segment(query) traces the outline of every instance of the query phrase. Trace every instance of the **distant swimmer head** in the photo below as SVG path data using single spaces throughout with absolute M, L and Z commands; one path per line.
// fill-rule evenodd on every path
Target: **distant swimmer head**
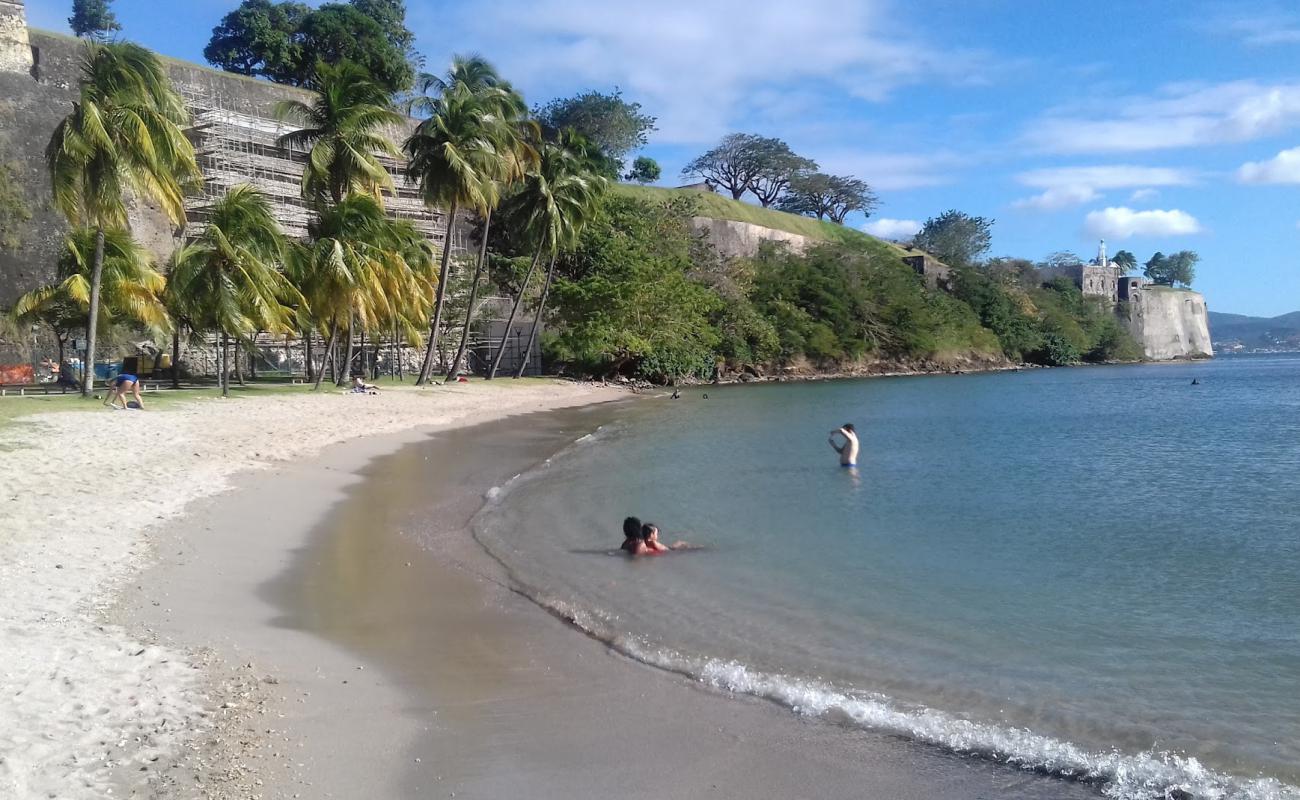
M 641 538 L 647 542 L 652 542 L 656 540 L 659 532 L 657 525 L 647 522 L 641 527 Z
M 845 423 L 842 427 L 842 429 L 850 433 L 855 433 L 855 426 L 851 423 Z
M 640 538 L 642 527 L 640 519 L 633 516 L 625 518 L 623 525 L 623 531 L 626 538 Z

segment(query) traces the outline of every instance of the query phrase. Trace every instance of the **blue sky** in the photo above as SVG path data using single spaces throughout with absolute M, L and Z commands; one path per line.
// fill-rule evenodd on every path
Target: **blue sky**
M 622 90 L 660 120 L 646 153 L 663 163 L 665 185 L 673 185 L 681 165 L 732 130 L 778 136 L 831 172 L 857 175 L 874 185 L 883 203 L 870 219 L 850 218 L 850 224 L 896 237 L 949 207 L 995 219 L 993 254 L 1039 258 L 1061 249 L 1091 256 L 1103 235 L 1111 252 L 1129 248 L 1143 262 L 1154 250 L 1194 249 L 1202 255 L 1197 284 L 1214 310 L 1270 316 L 1300 309 L 1300 8 L 1283 2 L 1006 0 L 771 0 L 499 0 L 478 3 L 408 0 L 410 24 L 431 67 L 441 69 L 453 53 L 480 52 L 521 88 L 532 104 L 589 88 Z M 236 0 L 191 0 L 185 3 L 115 0 L 124 36 L 176 57 L 199 61 L 210 31 Z M 27 0 L 31 25 L 65 31 L 70 0 Z

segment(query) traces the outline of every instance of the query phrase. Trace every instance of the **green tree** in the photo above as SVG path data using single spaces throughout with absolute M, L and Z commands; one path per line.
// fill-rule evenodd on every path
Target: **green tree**
M 189 117 L 179 96 L 175 93 L 157 56 L 132 43 L 99 44 L 88 42 L 82 55 L 78 99 L 71 113 L 58 124 L 45 151 L 52 182 L 54 204 L 73 225 L 94 228 L 97 242 L 93 255 L 88 302 L 86 373 L 82 395 L 89 397 L 92 387 L 106 230 L 127 227 L 126 192 L 153 200 L 177 226 L 185 220 L 184 195 L 187 187 L 199 182 L 199 174 L 192 147 L 181 129 Z
M 279 137 L 280 146 L 309 150 L 309 157 L 302 179 L 302 196 L 315 206 L 325 202 L 339 203 L 349 192 L 361 192 L 379 198 L 381 190 L 394 188 L 393 178 L 381 160 L 381 156 L 399 157 L 400 153 L 385 131 L 403 119 L 392 107 L 388 93 L 362 66 L 346 61 L 334 65 L 319 63 L 313 83 L 312 101 L 286 100 L 277 105 L 277 116 L 305 126 Z
M 606 375 L 626 373 L 666 382 L 690 376 L 707 377 L 713 372 L 720 336 L 711 316 L 724 314 L 722 298 L 691 276 L 698 263 L 697 241 L 690 223 L 695 204 L 688 198 L 676 198 L 660 204 L 609 193 L 584 229 L 573 252 L 561 256 L 552 293 L 556 331 L 546 342 L 546 351 L 555 360 L 583 374 Z M 743 325 L 745 321 L 729 316 L 728 321 Z M 740 339 L 750 331 L 737 332 Z
M 649 157 L 641 156 L 636 158 L 631 169 L 625 176 L 625 180 L 633 181 L 643 185 L 655 182 L 661 177 L 662 170 L 658 162 Z
M 867 217 L 878 206 L 879 200 L 866 182 L 849 176 L 834 176 L 821 173 L 808 173 L 796 176 L 791 180 L 788 193 L 780 200 L 779 208 L 788 212 L 830 220 L 842 225 L 849 212 L 862 211 Z
M 293 331 L 293 308 L 302 304 L 302 298 L 282 273 L 286 244 L 265 195 L 249 185 L 235 186 L 211 206 L 203 232 L 192 242 L 182 246 L 174 255 L 167 283 L 168 305 L 197 330 L 219 332 L 221 339 L 220 383 L 223 396 L 229 395 L 229 339 L 245 342 L 251 349 L 259 332 L 286 333 Z
M 764 166 L 758 154 L 762 149 L 766 140 L 758 135 L 733 133 L 725 136 L 719 144 L 689 162 L 681 171 L 683 176 L 701 178 L 728 191 L 734 199 L 740 199 L 751 187 L 762 172 Z
M 782 196 L 794 181 L 816 170 L 818 166 L 815 161 L 795 154 L 784 141 L 775 138 L 759 137 L 751 143 L 750 157 L 757 163 L 757 169 L 749 184 L 748 188 L 764 208 L 769 207 Z
M 98 230 L 80 227 L 68 235 L 58 262 L 59 281 L 27 293 L 17 300 L 11 312 L 20 325 L 42 320 L 61 333 L 78 327 L 85 331 L 89 320 L 96 253 L 100 254 L 100 303 L 96 321 L 98 332 L 105 332 L 114 324 L 129 323 L 143 327 L 155 336 L 161 336 L 170 329 L 170 317 L 161 298 L 166 280 L 152 265 L 148 252 L 132 239 L 128 231 L 118 228 L 103 230 L 102 240 Z
M 913 241 L 914 245 L 930 253 L 943 262 L 955 267 L 970 266 L 989 249 L 991 242 L 991 230 L 994 220 L 970 215 L 954 210 L 950 210 L 938 216 L 928 219 Z
M 400 0 L 353 0 L 347 3 L 327 3 L 315 9 L 303 3 L 266 0 L 243 0 L 239 7 L 222 18 L 204 51 L 205 59 L 223 70 L 264 77 L 273 81 L 293 85 L 310 85 L 316 75 L 316 63 L 337 64 L 347 60 L 361 65 L 387 92 L 399 92 L 411 88 L 419 61 L 413 49 L 414 36 L 405 25 L 405 6 Z
M 997 336 L 1004 355 L 1014 361 L 1023 361 L 1032 353 L 1042 348 L 1042 338 L 1035 319 L 1025 311 L 1024 304 L 1017 295 L 986 272 L 962 267 L 955 272 L 952 285 L 954 295 L 972 308 L 979 318 L 981 324 Z
M 562 130 L 571 128 L 593 143 L 611 163 L 614 176 L 620 171 L 622 163 L 628 154 L 646 145 L 650 132 L 655 130 L 656 118 L 643 113 L 640 103 L 624 101 L 620 90 L 616 88 L 612 93 L 589 91 L 567 98 L 558 98 L 537 109 L 534 114 L 549 138 L 553 138 Z
M 1199 255 L 1192 251 L 1184 250 L 1167 256 L 1157 251 L 1145 265 L 1144 274 L 1148 279 L 1155 283 L 1171 286 L 1178 284 L 1189 287 L 1195 278 L 1195 266 L 1199 259 Z
M 1138 268 L 1138 263 L 1134 254 L 1126 250 L 1120 250 L 1114 254 L 1111 260 L 1120 268 L 1122 274 L 1126 274 L 1134 271 Z
M 522 96 L 483 58 L 476 56 L 455 56 L 446 76 L 422 75 L 419 83 L 421 94 L 410 102 L 412 111 L 436 114 L 439 108 L 438 99 L 446 92 L 466 92 L 474 96 L 485 111 L 500 122 L 492 127 L 498 138 L 494 145 L 500 158 L 486 160 L 483 166 L 493 172 L 487 176 L 496 186 L 484 196 L 490 203 L 481 211 L 483 222 L 478 256 L 470 283 L 460 340 L 446 377 L 447 381 L 455 381 L 466 353 L 480 286 L 487 264 L 487 248 L 492 229 L 493 213 L 503 194 L 509 191 L 537 161 L 538 155 L 534 143 L 540 139 L 539 125 L 530 118 Z
M 484 213 L 498 203 L 500 187 L 497 181 L 509 168 L 517 143 L 517 129 L 497 113 L 500 107 L 496 100 L 489 100 L 465 83 L 455 82 L 430 102 L 431 115 L 420 123 L 405 144 L 410 179 L 417 182 L 426 205 L 446 209 L 447 223 L 435 302 L 426 350 L 417 384 L 428 382 L 433 367 L 445 303 L 452 237 L 458 210 L 465 207 Z
M 73 0 L 73 12 L 68 22 L 74 34 L 79 37 L 92 39 L 101 42 L 107 39 L 110 33 L 121 30 L 121 26 L 110 7 L 111 0 Z
M 537 166 L 525 175 L 520 190 L 509 201 L 507 216 L 527 240 L 535 243 L 536 248 L 531 264 L 513 304 L 504 330 L 509 331 L 523 302 L 531 278 L 544 255 L 551 257 L 547 275 L 536 311 L 528 343 L 515 376 L 520 377 L 525 369 L 554 277 L 556 261 L 560 253 L 573 247 L 586 224 L 593 215 L 606 184 L 605 179 L 586 170 L 581 157 L 560 144 L 549 143 L 542 145 Z M 503 337 L 488 373 L 488 380 L 495 378 L 507 344 Z

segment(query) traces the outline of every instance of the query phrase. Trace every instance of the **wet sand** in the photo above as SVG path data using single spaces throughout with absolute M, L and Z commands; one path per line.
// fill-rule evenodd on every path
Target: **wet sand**
M 214 650 L 214 727 L 207 748 L 154 784 L 159 796 L 183 796 L 202 780 L 197 796 L 329 797 L 736 798 L 1091 798 L 1095 790 L 824 721 L 799 718 L 771 703 L 728 695 L 621 657 L 511 590 L 505 573 L 473 540 L 466 526 L 489 488 L 534 465 L 618 410 L 606 407 L 556 412 L 435 434 L 379 437 L 244 480 L 239 491 L 199 504 L 141 584 L 131 617 L 167 642 Z

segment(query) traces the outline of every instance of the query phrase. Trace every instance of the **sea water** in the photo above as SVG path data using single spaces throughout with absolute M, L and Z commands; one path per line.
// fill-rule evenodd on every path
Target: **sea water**
M 476 522 L 476 535 L 530 595 L 626 654 L 729 691 L 757 695 L 834 723 L 884 730 L 935 746 L 1096 784 L 1113 797 L 1300 798 L 1300 414 L 1300 357 L 1224 358 L 1213 362 L 684 390 L 681 400 L 649 399 L 497 491 Z M 706 549 L 635 560 L 616 553 L 627 514 L 658 523 L 665 541 L 683 539 Z M 863 444 L 858 470 L 842 469 L 826 440 L 831 429 L 854 422 Z

